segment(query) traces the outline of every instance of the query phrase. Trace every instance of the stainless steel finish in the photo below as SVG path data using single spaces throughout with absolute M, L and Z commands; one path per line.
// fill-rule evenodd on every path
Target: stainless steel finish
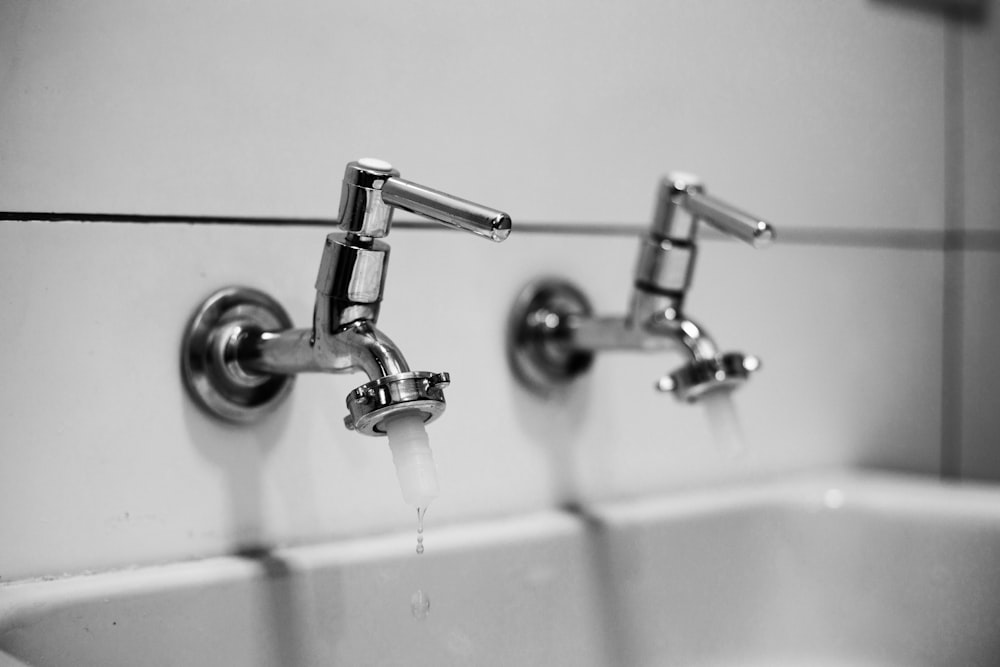
M 443 390 L 450 383 L 447 373 L 412 372 L 399 347 L 376 326 L 385 285 L 390 246 L 378 239 L 389 234 L 393 209 L 403 208 L 501 242 L 510 232 L 511 222 L 506 214 L 399 179 L 399 172 L 381 160 L 363 159 L 346 165 L 340 207 L 341 232 L 327 236 L 315 285 L 316 296 L 311 329 L 292 329 L 290 320 L 273 299 L 255 290 L 228 288 L 211 297 L 197 312 L 184 339 L 184 378 L 191 394 L 206 411 L 231 421 L 250 422 L 274 408 L 290 391 L 294 374 L 305 372 L 363 372 L 370 380 L 349 395 L 347 426 L 367 435 L 383 435 L 381 420 L 405 410 L 418 410 L 429 423 L 445 410 Z
M 512 226 L 510 217 L 504 212 L 483 206 L 401 178 L 398 171 L 380 160 L 364 159 L 347 164 L 345 171 L 339 215 L 341 228 L 346 232 L 365 238 L 381 238 L 389 234 L 394 207 L 399 208 L 455 228 L 464 230 L 500 243 L 509 236 Z
M 290 394 L 295 377 L 287 375 L 264 375 L 248 371 L 237 362 L 237 352 L 243 339 L 257 336 L 263 331 L 291 327 L 291 320 L 279 304 L 264 293 L 250 288 L 228 287 L 214 293 L 203 302 L 190 319 L 183 338 L 181 357 L 183 381 L 191 397 L 206 411 L 233 423 L 243 423 L 253 421 L 273 410 Z
M 496 242 L 501 242 L 509 236 L 511 229 L 511 219 L 506 213 L 482 206 L 400 178 L 390 178 L 384 185 L 382 191 L 383 201 L 391 205 L 423 216 L 444 224 L 473 233 Z
M 722 201 L 703 193 L 695 192 L 689 192 L 685 200 L 686 208 L 701 220 L 710 224 L 719 230 L 756 248 L 766 247 L 775 239 L 775 232 L 772 226 L 767 222 L 743 212 Z
M 339 296 L 347 300 L 365 303 L 374 303 L 381 299 L 384 288 L 384 276 L 390 248 L 386 243 L 376 241 L 365 243 L 350 239 L 346 235 L 330 234 L 327 239 L 315 285 L 316 290 L 321 294 L 331 296 Z
M 657 202 L 649 235 L 654 238 L 695 242 L 698 221 L 705 222 L 722 232 L 758 248 L 764 247 L 775 240 L 776 232 L 769 223 L 705 193 L 703 183 L 695 176 L 674 172 L 661 181 L 657 195 Z
M 702 191 L 703 187 L 699 179 L 692 175 L 674 172 L 660 182 L 657 192 L 657 199 L 652 221 L 648 231 L 650 237 L 692 241 L 695 237 L 697 218 L 684 206 L 688 193 Z
M 427 425 L 444 413 L 446 405 L 443 389 L 451 383 L 449 373 L 405 372 L 378 378 L 358 387 L 347 395 L 346 402 L 349 412 L 344 421 L 347 428 L 368 435 L 385 435 L 383 424 L 386 419 L 407 412 L 419 412 Z
M 410 371 L 409 367 L 398 347 L 369 321 L 359 320 L 339 330 L 317 328 L 268 332 L 247 336 L 241 340 L 236 355 L 236 361 L 251 373 L 289 375 L 305 372 L 325 372 L 329 373 L 364 372 L 370 379 Z
M 617 351 L 654 352 L 682 351 L 695 365 L 714 363 L 720 355 L 712 338 L 695 321 L 679 316 L 676 310 L 669 308 L 648 319 L 640 326 L 633 325 L 625 317 L 595 317 L 585 294 L 574 283 L 558 278 L 542 278 L 529 283 L 516 299 L 508 322 L 507 353 L 510 366 L 522 383 L 535 392 L 543 395 L 568 384 L 589 370 L 596 352 Z
M 704 187 L 697 177 L 675 173 L 660 182 L 652 224 L 641 242 L 634 275 L 634 289 L 626 315 L 613 317 L 593 316 L 588 299 L 578 287 L 562 279 L 547 278 L 531 282 L 516 299 L 508 324 L 508 359 L 515 374 L 528 388 L 543 394 L 569 383 L 590 368 L 595 353 L 601 351 L 659 352 L 672 349 L 684 352 L 689 362 L 660 380 L 657 387 L 672 392 L 680 401 L 693 402 L 712 391 L 731 389 L 746 380 L 760 365 L 758 358 L 735 353 L 723 354 L 701 325 L 684 314 L 684 301 L 692 279 L 697 252 L 697 225 L 701 220 L 758 248 L 772 241 L 776 233 L 770 225 L 704 193 Z
M 718 353 L 716 345 L 704 329 L 694 321 L 679 316 L 676 310 L 669 308 L 647 320 L 643 326 L 634 326 L 622 317 L 607 317 L 577 318 L 567 321 L 566 335 L 572 339 L 574 348 L 591 351 L 625 351 L 658 352 L 682 349 L 692 359 L 697 361 L 715 358 Z
M 635 271 L 635 285 L 654 291 L 682 293 L 688 289 L 692 279 L 697 250 L 694 244 L 647 237 L 640 242 L 640 249 Z
M 706 395 L 721 391 L 730 391 L 746 381 L 751 373 L 759 369 L 761 365 L 756 357 L 735 353 L 728 353 L 718 357 L 699 361 L 693 361 L 659 380 L 655 386 L 659 391 L 672 392 L 679 400 L 693 404 Z
M 377 160 L 364 159 L 346 164 L 338 217 L 341 229 L 349 233 L 368 238 L 380 238 L 388 235 L 391 223 L 393 208 L 382 199 L 382 189 L 386 181 L 393 176 L 398 176 L 399 172 L 386 163 Z
M 691 284 L 697 252 L 697 232 L 699 222 L 704 222 L 724 233 L 758 248 L 764 247 L 775 239 L 775 231 L 770 224 L 705 193 L 703 183 L 696 177 L 688 174 L 674 173 L 660 181 L 652 223 L 641 244 L 635 272 L 635 287 L 637 291 L 671 296 L 676 308 L 681 310 L 685 295 Z M 633 312 L 628 319 L 633 322 L 642 322 L 642 318 Z M 643 312 L 641 316 L 649 316 L 652 312 Z
M 508 362 L 520 381 L 537 393 L 543 394 L 567 384 L 589 369 L 595 354 L 587 350 L 578 350 L 568 344 L 568 332 L 573 322 L 588 321 L 593 312 L 589 301 L 583 292 L 567 281 L 555 278 L 543 278 L 527 285 L 517 297 L 508 318 L 507 345 Z
M 385 283 L 390 247 L 384 242 L 372 240 L 368 241 L 349 235 L 333 233 L 327 237 L 315 285 L 317 293 L 317 307 L 322 301 L 324 327 L 334 329 L 360 319 L 377 321 Z

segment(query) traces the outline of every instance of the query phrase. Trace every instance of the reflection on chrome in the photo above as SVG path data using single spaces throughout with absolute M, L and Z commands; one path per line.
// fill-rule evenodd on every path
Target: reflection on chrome
M 515 374 L 529 388 L 543 394 L 567 384 L 588 370 L 596 352 L 615 350 L 654 352 L 677 348 L 685 353 L 689 362 L 657 381 L 656 388 L 691 403 L 712 392 L 731 389 L 743 383 L 762 364 L 757 357 L 736 352 L 722 353 L 702 326 L 684 314 L 684 300 L 692 280 L 697 249 L 696 234 L 701 221 L 758 249 L 774 241 L 775 229 L 769 224 L 706 194 L 697 178 L 683 174 L 673 174 L 661 181 L 653 222 L 640 243 L 632 296 L 627 313 L 614 317 L 596 316 L 583 290 L 566 280 L 551 277 L 533 281 L 523 290 L 514 305 L 508 325 L 508 357 Z
M 416 413 L 427 424 L 445 411 L 444 388 L 449 385 L 449 374 L 411 370 L 398 346 L 378 328 L 377 323 L 385 285 L 390 245 L 381 240 L 389 234 L 394 210 L 400 208 L 498 242 L 507 238 L 512 227 L 509 215 L 399 178 L 399 172 L 383 160 L 365 158 L 346 165 L 339 214 L 340 231 L 327 236 L 319 267 L 312 327 L 304 329 L 292 329 L 290 318 L 276 301 L 259 290 L 231 286 L 218 291 L 200 306 L 189 323 L 182 351 L 183 376 L 190 395 L 210 414 L 234 422 L 251 422 L 275 408 L 290 392 L 295 374 L 306 372 L 344 373 L 363 372 L 370 381 L 348 393 L 346 427 L 367 435 L 386 435 L 382 424 L 387 418 Z

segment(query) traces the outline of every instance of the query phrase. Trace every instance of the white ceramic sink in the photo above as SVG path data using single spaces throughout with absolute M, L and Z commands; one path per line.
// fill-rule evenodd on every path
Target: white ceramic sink
M 613 573 L 605 595 L 614 601 L 614 626 L 623 665 L 960 666 L 995 667 L 1000 665 L 1000 489 L 947 486 L 935 481 L 901 477 L 842 475 L 819 477 L 621 505 L 598 510 L 601 564 Z
M 30 664 L 53 666 L 167 665 L 190 666 L 423 665 L 587 664 L 595 644 L 588 638 L 596 620 L 580 555 L 585 550 L 584 533 L 575 519 L 555 513 L 438 530 L 428 521 L 423 556 L 415 553 L 416 533 L 330 545 L 295 548 L 252 557 L 233 557 L 53 581 L 12 585 L 0 590 L 0 649 Z M 411 601 L 418 588 L 430 597 L 431 607 L 422 621 L 414 616 Z
M 8 665 L 408 665 L 616 665 L 951 665 L 993 667 L 1000 664 L 1000 488 L 947 486 L 927 479 L 840 473 L 688 492 L 643 501 L 602 505 L 577 514 L 555 512 L 439 529 L 428 525 L 426 554 L 417 557 L 413 533 L 48 581 L 30 581 L 0 585 L 0 667 Z M 429 595 L 432 607 L 424 619 L 413 613 L 411 598 L 419 588 Z

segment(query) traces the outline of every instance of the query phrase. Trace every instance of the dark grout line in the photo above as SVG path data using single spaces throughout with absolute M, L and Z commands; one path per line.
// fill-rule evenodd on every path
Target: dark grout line
M 160 215 L 140 214 L 78 213 L 68 212 L 0 212 L 0 221 L 53 222 L 83 222 L 141 224 L 161 224 L 279 226 L 336 226 L 336 219 L 229 216 Z
M 915 230 L 880 228 L 779 228 L 776 244 L 785 245 L 851 248 L 877 248 L 907 250 L 971 250 L 1000 252 L 1000 230 L 964 230 L 951 225 L 944 230 Z M 171 215 L 52 212 L 0 212 L 0 221 L 51 222 L 94 222 L 101 223 L 274 226 L 337 228 L 336 218 L 297 218 Z M 540 234 L 627 237 L 632 238 L 644 234 L 648 226 L 638 223 L 596 222 L 591 223 L 515 222 L 515 235 Z M 405 219 L 394 222 L 394 228 L 449 231 L 437 223 Z M 707 227 L 702 233 L 707 240 L 724 240 L 723 235 Z M 955 203 L 948 207 L 954 214 Z
M 940 441 L 940 476 L 945 479 L 956 479 L 962 477 L 962 439 L 964 303 L 965 246 L 948 244 L 944 250 L 943 261 L 942 310 L 941 428 Z M 964 220 L 963 192 L 964 184 L 964 129 L 962 41 L 962 27 L 958 20 L 953 19 L 945 25 L 944 110 L 945 127 L 944 170 L 945 199 L 943 215 L 946 234 L 963 234 Z
M 847 248 L 877 248 L 907 250 L 926 250 L 939 251 L 951 244 L 961 241 L 940 230 L 849 229 L 815 228 L 793 228 L 779 234 L 777 243 L 810 246 L 825 246 Z

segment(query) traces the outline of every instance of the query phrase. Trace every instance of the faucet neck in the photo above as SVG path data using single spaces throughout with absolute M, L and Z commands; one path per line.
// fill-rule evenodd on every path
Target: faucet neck
M 325 334 L 314 341 L 316 358 L 329 359 L 336 371 L 363 371 L 372 380 L 407 372 L 411 370 L 399 347 L 370 321 L 360 319 L 335 332 Z
M 363 371 L 371 380 L 410 370 L 399 348 L 376 328 L 385 283 L 389 246 L 383 242 L 349 233 L 334 233 L 327 236 L 316 282 L 316 293 L 312 329 L 247 332 L 241 335 L 237 357 L 245 369 L 250 372 L 289 375 L 305 372 L 342 372 Z
M 370 321 L 359 320 L 335 330 L 288 329 L 283 331 L 265 332 L 250 329 L 233 333 L 231 358 L 235 361 L 240 372 L 261 375 L 291 375 L 307 372 L 343 373 L 361 371 L 371 380 L 406 372 L 410 369 L 399 347 Z
M 334 233 L 327 236 L 315 285 L 316 291 L 316 306 L 314 312 L 314 327 L 318 336 L 322 332 L 332 332 L 355 321 L 362 320 L 377 322 L 385 284 L 390 249 L 388 244 L 376 240 L 363 238 L 351 233 Z
M 566 341 L 567 345 L 574 350 L 589 353 L 614 350 L 652 352 L 678 349 L 683 352 L 693 361 L 712 359 L 718 355 L 718 347 L 705 330 L 693 320 L 677 316 L 675 311 L 667 310 L 653 316 L 638 324 L 632 322 L 626 317 L 601 317 L 572 315 L 564 318 L 555 337 Z
M 667 239 L 677 242 L 695 242 L 698 218 L 687 205 L 689 194 L 694 193 L 698 194 L 703 193 L 704 187 L 701 181 L 695 176 L 679 173 L 671 173 L 659 183 L 657 198 L 649 234 L 650 238 Z
M 629 321 L 639 325 L 664 312 L 682 313 L 685 296 L 691 284 L 697 255 L 696 231 L 698 219 L 687 205 L 689 195 L 703 192 L 703 186 L 696 177 L 680 174 L 672 174 L 661 181 L 657 194 L 657 201 L 651 225 L 641 241 L 634 273 L 634 291 L 629 313 Z

